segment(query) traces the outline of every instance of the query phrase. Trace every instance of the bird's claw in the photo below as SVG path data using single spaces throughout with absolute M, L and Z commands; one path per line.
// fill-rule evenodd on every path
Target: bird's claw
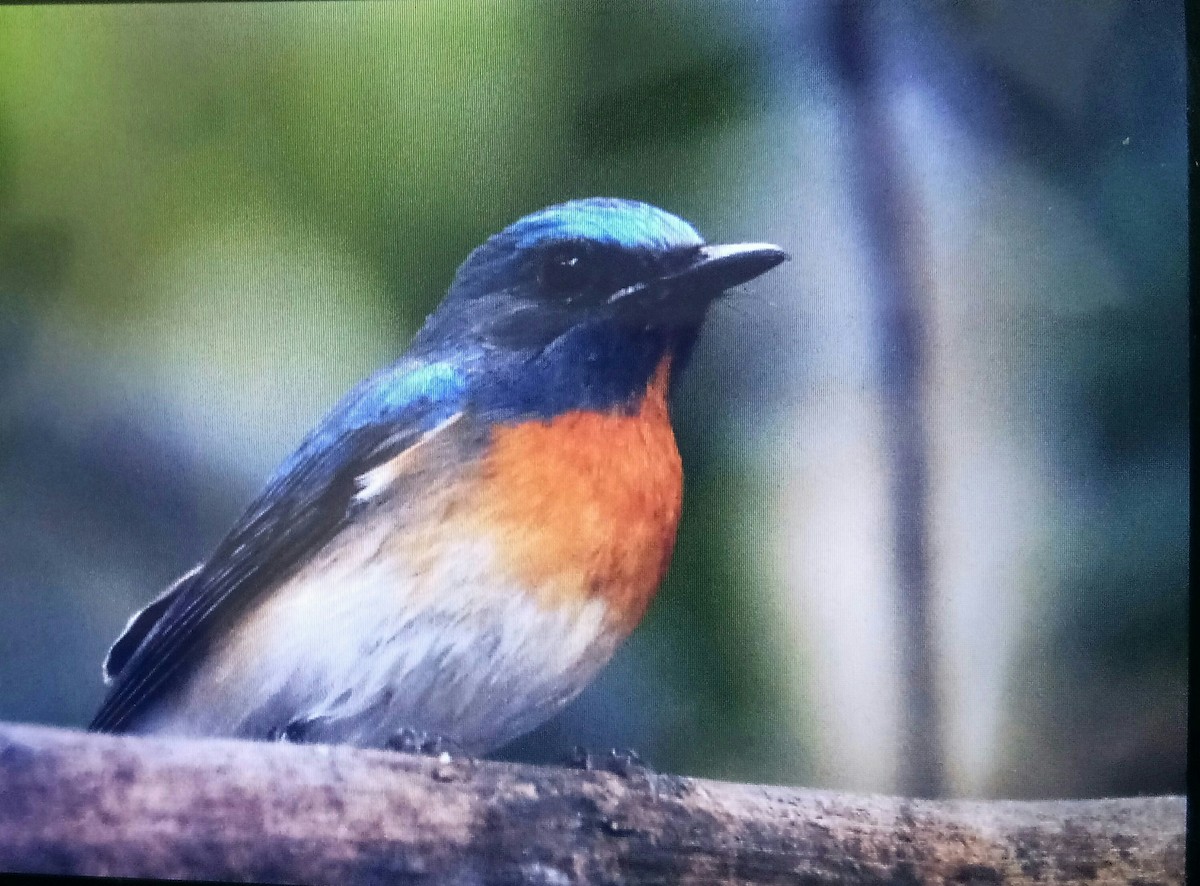
M 604 752 L 592 752 L 580 746 L 575 746 L 565 761 L 566 767 L 588 771 L 600 771 L 614 774 L 623 778 L 651 774 L 653 771 L 637 752 L 630 749 L 610 749 Z
M 404 728 L 387 740 L 385 749 L 406 753 L 437 757 L 444 754 L 452 756 L 465 756 L 463 749 L 456 741 L 445 736 L 422 731 Z
M 298 718 L 289 722 L 281 727 L 272 727 L 267 734 L 267 740 L 293 744 L 313 743 L 314 727 L 325 718 L 317 717 L 315 718 Z

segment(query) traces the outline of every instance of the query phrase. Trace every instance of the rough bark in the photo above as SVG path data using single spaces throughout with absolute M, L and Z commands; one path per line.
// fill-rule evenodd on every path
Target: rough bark
M 435 759 L 341 747 L 293 746 L 229 741 L 146 739 L 0 724 L 0 869 L 12 871 L 339 884 L 559 884 L 1034 883 L 1183 883 L 1185 801 L 1180 797 L 1038 802 L 930 801 L 735 784 L 638 772 L 628 776 L 468 760 Z

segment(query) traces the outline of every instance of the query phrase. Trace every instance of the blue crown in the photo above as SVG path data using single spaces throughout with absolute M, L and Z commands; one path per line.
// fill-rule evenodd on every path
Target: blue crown
M 518 247 L 524 249 L 560 240 L 585 239 L 630 249 L 648 249 L 657 251 L 701 245 L 705 242 L 696 229 L 682 219 L 651 205 L 637 201 L 609 198 L 590 198 L 554 205 L 524 217 L 509 227 L 504 233 L 514 239 Z

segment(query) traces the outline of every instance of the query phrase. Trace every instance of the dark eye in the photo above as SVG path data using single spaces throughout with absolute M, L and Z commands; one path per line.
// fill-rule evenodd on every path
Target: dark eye
M 582 245 L 570 245 L 556 248 L 543 258 L 539 271 L 539 282 L 546 291 L 556 294 L 569 295 L 586 291 L 595 280 L 596 270 L 595 257 Z

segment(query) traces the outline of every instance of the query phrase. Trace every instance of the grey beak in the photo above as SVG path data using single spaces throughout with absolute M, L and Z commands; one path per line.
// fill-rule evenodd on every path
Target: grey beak
M 607 300 L 609 304 L 639 297 L 649 292 L 673 292 L 678 284 L 699 288 L 714 297 L 735 286 L 753 279 L 772 269 L 791 257 L 776 245 L 762 243 L 706 245 L 691 252 L 688 263 L 667 275 L 629 286 L 614 293 Z
M 722 291 L 749 281 L 767 272 L 789 258 L 788 254 L 777 246 L 765 243 L 748 243 L 744 244 L 707 245 L 699 249 L 694 263 L 666 279 L 675 280 L 684 279 L 701 285 L 710 290 Z

